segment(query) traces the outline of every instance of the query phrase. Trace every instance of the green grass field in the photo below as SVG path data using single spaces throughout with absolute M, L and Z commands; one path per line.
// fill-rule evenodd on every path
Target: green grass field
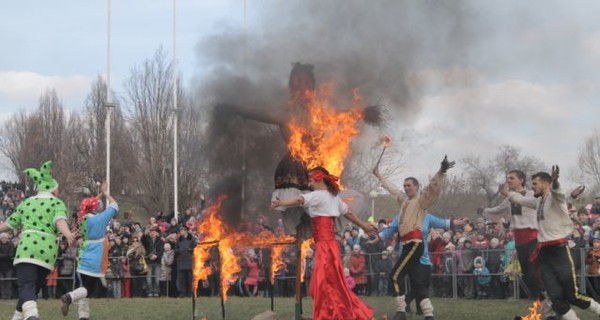
M 154 319 L 161 320 L 192 319 L 191 310 L 192 306 L 191 299 L 156 298 L 138 299 L 91 299 L 91 320 L 135 320 L 139 319 L 150 320 Z M 461 319 L 474 320 L 512 320 L 517 315 L 524 315 L 528 313 L 529 302 L 525 300 L 495 300 L 433 299 L 437 320 L 457 320 Z M 237 320 L 252 319 L 255 315 L 270 309 L 270 298 L 248 298 L 232 297 L 225 303 L 226 315 L 225 319 Z M 60 300 L 38 300 L 42 320 L 77 319 L 77 306 L 72 306 L 69 315 L 64 319 L 60 313 Z M 206 316 L 209 320 L 222 319 L 219 298 L 198 298 L 197 303 L 197 319 Z M 390 319 L 393 314 L 392 297 L 366 297 L 364 300 L 375 309 L 377 319 L 383 319 L 383 315 L 387 315 Z M 294 320 L 294 298 L 275 298 L 274 303 L 274 310 L 278 315 L 278 319 Z M 15 302 L 14 300 L 0 300 L 0 320 L 11 318 Z M 598 317 L 588 312 L 574 308 L 582 320 L 598 319 Z M 303 303 L 304 316 L 310 317 L 312 304 L 310 299 L 304 298 Z M 417 316 L 413 314 L 408 319 L 423 319 L 423 316 Z

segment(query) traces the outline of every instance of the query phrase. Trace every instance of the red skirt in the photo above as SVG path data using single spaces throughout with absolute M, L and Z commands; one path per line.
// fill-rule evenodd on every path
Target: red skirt
M 374 311 L 355 295 L 353 291 L 348 288 L 345 281 L 342 262 L 339 245 L 334 236 L 334 217 L 315 217 L 311 219 L 313 235 L 315 242 L 315 259 L 313 272 L 311 278 L 310 288 L 309 292 L 313 300 L 313 320 L 329 319 L 334 320 L 357 320 L 372 319 Z

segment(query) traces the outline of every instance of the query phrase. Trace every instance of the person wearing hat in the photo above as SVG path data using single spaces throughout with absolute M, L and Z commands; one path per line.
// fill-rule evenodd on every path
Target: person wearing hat
M 600 195 L 597 195 L 595 198 L 594 202 L 592 205 L 591 210 L 590 208 L 590 213 L 594 215 L 600 215 Z
M 77 223 L 79 232 L 82 236 L 83 242 L 79 249 L 79 261 L 77 269 L 78 274 L 81 280 L 80 287 L 66 294 L 61 297 L 62 304 L 61 311 L 63 316 L 68 315 L 69 307 L 72 303 L 78 302 L 78 316 L 80 320 L 88 320 L 90 313 L 88 296 L 100 291 L 102 286 L 104 286 L 104 278 L 108 265 L 108 252 L 110 248 L 106 233 L 107 227 L 111 220 L 118 212 L 118 204 L 107 192 L 108 186 L 105 181 L 100 187 L 101 195 L 105 197 L 107 204 L 106 209 L 97 214 L 93 213 L 98 209 L 100 202 L 99 197 L 94 197 L 86 198 L 81 201 L 79 214 Z
M 38 193 L 22 201 L 14 212 L 5 222 L 0 224 L 0 233 L 21 227 L 21 238 L 17 247 L 16 255 L 13 263 L 16 271 L 19 297 L 12 320 L 39 320 L 39 314 L 36 301 L 38 291 L 45 284 L 47 275 L 54 267 L 58 253 L 57 235 L 59 231 L 66 239 L 70 246 L 74 240 L 74 236 L 67 223 L 67 209 L 63 201 L 57 198 L 58 190 L 58 182 L 51 176 L 52 161 L 46 161 L 39 170 L 33 168 L 25 169 L 24 174 L 34 180 Z
M 193 250 L 196 245 L 197 239 L 190 234 L 187 226 L 182 226 L 180 230 L 180 235 L 177 242 L 175 250 L 175 255 L 177 270 L 177 289 L 180 297 L 190 297 L 192 294 L 192 272 Z
M 600 238 L 594 237 L 592 240 L 592 247 L 589 251 L 586 258 L 586 265 L 589 266 L 588 273 L 592 277 L 590 277 L 593 287 L 597 292 L 600 288 L 600 277 L 597 277 L 597 275 L 600 275 Z

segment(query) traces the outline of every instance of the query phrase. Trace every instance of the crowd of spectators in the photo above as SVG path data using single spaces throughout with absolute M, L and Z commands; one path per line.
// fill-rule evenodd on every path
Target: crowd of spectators
M 159 212 L 142 222 L 136 221 L 132 212 L 124 212 L 109 224 L 107 234 L 110 245 L 109 260 L 105 288 L 88 294 L 92 297 L 191 297 L 193 248 L 202 237 L 195 228 L 203 213 L 203 201 L 196 206 L 188 209 L 177 220 L 172 216 Z M 490 298 L 508 298 L 514 295 L 512 283 L 518 282 L 520 269 L 515 254 L 515 243 L 506 221 L 486 221 L 480 216 L 460 228 L 452 230 L 433 229 L 429 232 L 428 246 L 432 265 L 432 294 L 439 297 Z M 383 242 L 369 241 L 359 228 L 348 224 L 338 233 L 348 285 L 359 295 L 391 295 L 389 274 L 398 257 L 400 246 L 396 238 Z M 229 279 L 231 285 L 229 294 L 243 296 L 294 296 L 297 264 L 296 249 L 293 245 L 286 247 L 272 285 L 268 279 L 270 264 L 270 252 L 268 248 L 236 248 L 243 270 L 233 279 Z M 600 196 L 593 203 L 579 209 L 568 205 L 574 224 L 570 244 L 578 274 L 585 272 L 587 289 L 600 292 Z M 77 285 L 76 269 L 79 240 L 71 247 L 60 241 L 58 262 L 48 277 L 46 287 L 41 291 L 44 298 L 57 298 Z M 0 299 L 16 298 L 16 284 L 12 262 L 19 239 L 18 232 L 0 233 Z M 5 219 L 27 194 L 23 185 L 1 182 L 0 221 Z M 279 236 L 288 233 L 278 215 L 273 215 L 273 225 L 263 214 L 252 220 L 245 220 L 241 225 L 242 231 L 256 234 L 267 231 Z M 220 290 L 219 271 L 216 255 L 205 266 L 212 269 L 212 274 L 198 285 L 198 295 L 217 296 Z M 312 271 L 314 253 L 310 248 L 303 263 L 305 280 L 301 291 L 306 294 Z M 379 229 L 385 228 L 390 221 L 382 219 L 376 222 Z

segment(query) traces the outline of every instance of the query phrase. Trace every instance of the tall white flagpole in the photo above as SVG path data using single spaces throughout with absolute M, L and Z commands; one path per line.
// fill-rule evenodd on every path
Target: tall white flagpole
M 107 63 L 106 86 L 107 93 L 106 94 L 106 100 L 105 105 L 107 109 L 105 124 L 106 136 L 106 172 L 107 192 L 111 193 L 110 192 L 110 160 L 111 124 L 111 120 L 112 102 L 111 73 L 111 0 L 107 0 L 107 13 L 108 11 L 107 20 Z
M 176 26 L 176 0 L 173 0 L 173 64 L 172 68 L 173 74 L 173 109 L 174 107 L 173 116 L 174 114 L 173 125 L 173 164 L 174 198 L 174 217 L 178 223 L 178 118 L 177 81 L 177 65 Z

